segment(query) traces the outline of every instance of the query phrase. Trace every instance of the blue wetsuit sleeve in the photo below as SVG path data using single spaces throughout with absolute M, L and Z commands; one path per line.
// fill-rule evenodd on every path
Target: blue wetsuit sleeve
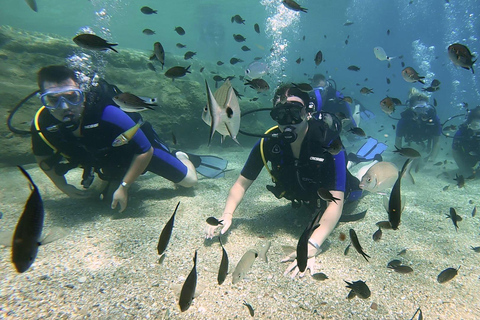
M 246 163 L 245 164 L 241 172 L 241 175 L 246 178 L 250 180 L 255 180 L 258 176 L 263 168 L 264 165 L 262 159 L 260 149 L 260 141 L 258 141 L 252 149 Z
M 346 160 L 346 154 L 345 152 L 341 152 L 336 155 L 333 156 L 334 166 L 335 183 L 334 190 L 339 191 L 345 192 L 346 190 L 346 183 L 347 183 L 346 179 L 347 175 Z
M 119 108 L 115 106 L 110 105 L 104 108 L 101 120 L 113 125 L 114 130 L 119 131 L 114 134 L 119 135 L 137 124 L 124 112 Z M 151 148 L 151 144 L 143 132 L 140 128 L 129 143 L 134 147 L 134 154 L 141 154 L 147 152 Z

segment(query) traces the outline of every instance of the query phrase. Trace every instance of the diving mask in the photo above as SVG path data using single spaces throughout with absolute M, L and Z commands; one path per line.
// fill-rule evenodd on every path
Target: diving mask
M 433 106 L 424 103 L 414 106 L 412 109 L 414 117 L 414 119 L 420 119 L 425 122 L 428 121 L 433 121 L 433 117 L 435 116 L 436 112 Z
M 84 101 L 84 96 L 83 91 L 75 87 L 63 87 L 61 88 L 57 88 L 52 90 L 48 90 L 41 94 L 40 98 L 43 104 L 47 109 L 51 110 L 55 110 L 62 106 L 65 103 L 69 105 L 76 106 L 81 105 Z
M 480 129 L 480 119 L 475 119 L 477 120 L 473 120 L 468 124 L 468 128 L 474 131 L 479 131 Z
M 276 105 L 274 109 L 270 113 L 271 118 L 275 121 L 280 125 L 293 125 L 301 123 L 305 118 L 305 114 L 301 112 L 304 107 L 302 103 L 295 101 L 288 101 L 288 102 L 281 104 Z

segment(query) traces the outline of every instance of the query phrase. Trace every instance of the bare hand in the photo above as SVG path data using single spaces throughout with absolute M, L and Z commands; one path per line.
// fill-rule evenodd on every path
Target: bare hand
M 304 272 L 300 272 L 297 264 L 296 255 L 296 251 L 292 252 L 292 253 L 281 260 L 282 263 L 293 261 L 289 265 L 284 273 L 285 276 L 291 272 L 290 278 L 295 278 L 299 274 L 300 278 L 304 277 L 307 273 L 307 270 L 310 270 L 310 274 L 315 274 L 315 257 L 322 251 L 319 251 L 314 247 L 310 244 L 308 244 L 308 257 L 307 264 L 306 268 Z
M 233 217 L 231 213 L 224 213 L 221 218 L 217 219 L 220 221 L 223 220 L 221 225 L 215 226 L 214 226 L 207 224 L 205 230 L 205 238 L 208 239 L 212 239 L 214 235 L 216 230 L 221 226 L 223 226 L 223 227 L 220 233 L 223 234 L 228 230 L 231 225 Z
M 69 184 L 67 184 L 63 187 L 62 187 L 61 191 L 70 197 L 76 199 L 85 199 L 91 196 L 91 193 L 86 190 L 82 190 L 78 189 L 74 186 Z
M 113 193 L 113 194 L 111 206 L 112 209 L 115 209 L 118 203 L 120 204 L 120 211 L 118 212 L 122 212 L 126 209 L 128 200 L 128 193 L 126 188 L 121 186 Z

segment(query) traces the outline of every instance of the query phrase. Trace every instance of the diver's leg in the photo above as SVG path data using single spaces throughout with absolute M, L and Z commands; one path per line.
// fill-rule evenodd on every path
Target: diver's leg
M 176 152 L 176 156 L 171 154 L 165 150 L 155 148 L 153 157 L 148 166 L 147 170 L 163 177 L 171 181 L 184 187 L 190 187 L 196 184 L 197 180 L 197 177 L 195 169 L 185 153 L 181 152 Z

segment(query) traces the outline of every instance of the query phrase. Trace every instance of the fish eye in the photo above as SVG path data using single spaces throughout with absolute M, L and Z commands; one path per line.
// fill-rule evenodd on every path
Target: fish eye
M 367 182 L 371 182 L 372 180 L 372 178 L 367 178 Z

